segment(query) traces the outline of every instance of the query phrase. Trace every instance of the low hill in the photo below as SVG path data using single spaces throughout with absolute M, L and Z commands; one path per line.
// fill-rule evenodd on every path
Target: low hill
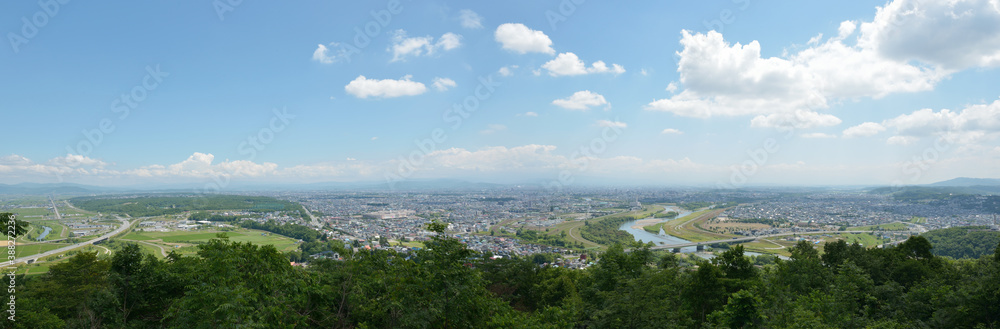
M 958 259 L 963 258 L 967 258 L 976 259 L 986 255 L 992 255 L 1000 243 L 1000 232 L 992 231 L 982 226 L 970 226 L 933 230 L 920 235 L 926 238 L 933 246 L 932 253 L 939 256 L 946 256 Z

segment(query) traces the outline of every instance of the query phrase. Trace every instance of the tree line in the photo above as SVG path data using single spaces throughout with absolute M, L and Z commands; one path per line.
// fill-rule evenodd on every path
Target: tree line
M 826 243 L 823 255 L 804 241 L 791 248 L 790 260 L 749 258 L 738 245 L 710 260 L 681 259 L 671 253 L 651 251 L 647 246 L 614 244 L 601 254 L 595 265 L 582 271 L 536 264 L 556 260 L 545 257 L 494 259 L 466 248 L 461 242 L 441 233 L 426 244 L 427 248 L 407 253 L 376 250 L 353 251 L 331 243 L 344 260 L 313 260 L 308 267 L 295 267 L 275 248 L 231 241 L 223 235 L 200 246 L 196 257 L 173 254 L 162 260 L 141 252 L 139 246 L 127 243 L 110 258 L 91 253 L 81 253 L 35 277 L 17 277 L 17 322 L 3 322 L 13 328 L 285 328 L 973 328 L 987 328 L 1000 326 L 1000 257 L 996 253 L 976 259 L 956 260 L 933 255 L 931 242 L 919 235 L 888 249 L 869 249 L 842 241 Z M 428 229 L 443 233 L 444 224 L 431 223 Z

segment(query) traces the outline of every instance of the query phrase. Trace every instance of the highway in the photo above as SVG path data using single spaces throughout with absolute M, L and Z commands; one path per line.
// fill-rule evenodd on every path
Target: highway
M 91 240 L 60 248 L 41 253 L 28 256 L 16 259 L 12 262 L 4 262 L 4 267 L 10 267 L 16 264 L 25 263 L 31 260 L 37 259 L 54 255 L 92 244 L 103 239 L 107 239 L 125 231 L 131 227 L 131 223 L 126 219 L 118 217 L 117 219 L 123 223 L 117 229 L 113 231 Z
M 727 239 L 697 242 L 692 242 L 677 244 L 669 244 L 659 245 L 649 248 L 652 249 L 670 249 L 688 247 L 703 245 L 709 245 L 721 243 L 747 242 L 759 239 L 763 239 L 786 236 L 799 235 L 828 234 L 859 233 L 907 233 L 909 234 L 920 233 L 916 231 L 877 231 L 874 230 L 870 231 L 820 231 L 798 232 L 784 233 L 767 235 L 750 237 L 742 237 Z

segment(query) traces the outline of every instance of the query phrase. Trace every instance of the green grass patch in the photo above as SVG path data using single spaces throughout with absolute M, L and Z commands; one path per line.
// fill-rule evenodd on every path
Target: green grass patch
M 54 216 L 54 213 L 50 209 L 46 208 L 16 208 L 9 211 L 16 214 L 21 217 L 38 216 Z
M 33 255 L 45 252 L 67 246 L 70 244 L 54 243 L 39 243 L 37 244 L 23 245 L 19 245 L 15 246 L 15 256 L 19 258 L 22 257 Z
M 927 218 L 925 217 L 915 217 L 917 216 L 913 217 L 909 220 L 910 223 L 919 224 L 926 224 L 927 222 Z

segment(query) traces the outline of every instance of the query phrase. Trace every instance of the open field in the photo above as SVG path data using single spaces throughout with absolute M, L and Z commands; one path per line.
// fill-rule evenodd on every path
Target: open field
M 54 212 L 52 212 L 50 208 L 15 208 L 8 211 L 16 214 L 20 217 L 28 219 L 32 218 L 36 218 L 40 216 L 54 216 Z
M 16 257 L 21 257 L 28 256 L 56 249 L 67 246 L 70 244 L 56 243 L 37 243 L 35 244 L 31 244 L 23 245 L 19 244 L 15 246 L 15 253 Z
M 707 241 L 731 238 L 733 236 L 718 233 L 707 230 L 700 227 L 701 224 L 717 216 L 725 209 L 705 209 L 665 223 L 660 224 L 666 233 L 689 241 Z
M 736 231 L 753 230 L 759 230 L 773 228 L 769 225 L 758 223 L 749 223 L 727 222 L 709 222 L 701 225 L 703 227 L 709 230 L 722 233 L 731 233 Z
M 910 223 L 919 224 L 926 224 L 927 222 L 927 218 L 925 217 L 913 217 L 910 219 Z
M 297 240 L 268 232 L 254 230 L 240 229 L 232 231 L 218 231 L 212 230 L 200 231 L 146 232 L 132 232 L 122 237 L 122 239 L 131 240 L 142 241 L 164 246 L 168 252 L 176 246 L 183 245 L 204 243 L 216 237 L 217 233 L 226 233 L 229 237 L 230 241 L 241 242 L 248 242 L 260 245 L 274 245 L 279 251 L 290 251 L 294 250 L 298 247 Z

